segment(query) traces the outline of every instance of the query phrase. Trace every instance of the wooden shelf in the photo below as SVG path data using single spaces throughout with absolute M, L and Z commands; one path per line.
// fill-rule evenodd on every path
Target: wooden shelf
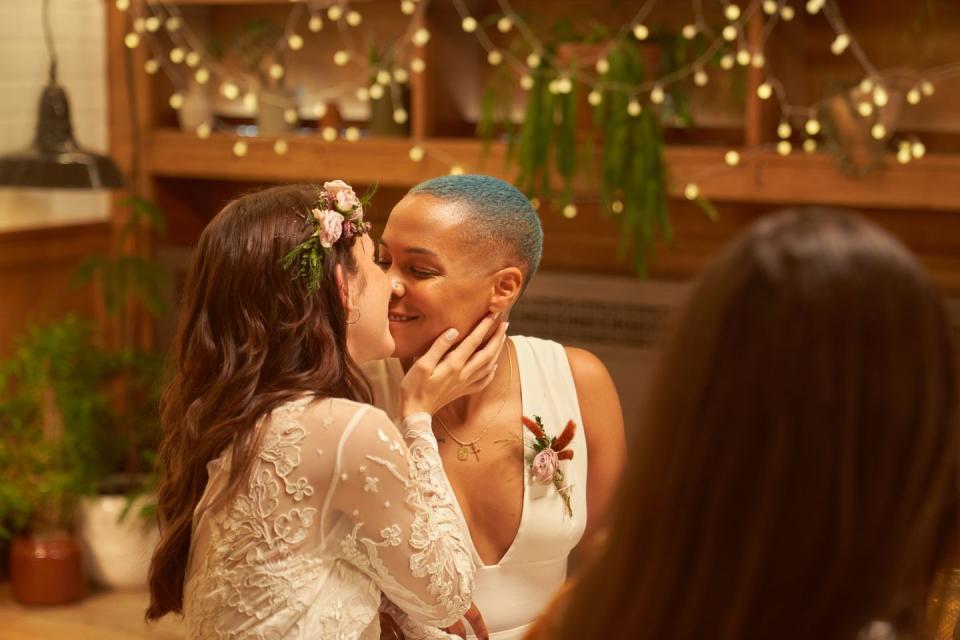
M 696 181 L 703 195 L 715 201 L 772 204 L 815 204 L 892 209 L 931 209 L 960 212 L 960 154 L 931 155 L 905 166 L 893 161 L 861 178 L 840 174 L 832 157 L 822 154 L 794 154 L 783 158 L 773 151 L 757 153 L 735 169 L 723 166 L 724 148 L 689 146 L 668 147 L 666 154 L 671 177 L 671 194 L 679 198 L 687 182 Z M 170 129 L 159 129 L 148 134 L 145 141 L 145 168 L 155 176 L 237 181 L 278 182 L 317 181 L 335 176 L 357 184 L 377 184 L 390 187 L 407 187 L 448 171 L 448 164 L 429 157 L 416 164 L 407 155 L 413 143 L 406 139 L 365 139 L 353 143 L 340 140 L 328 144 L 316 136 L 288 137 L 289 151 L 282 157 L 273 153 L 273 137 L 243 138 L 217 133 L 202 141 L 193 134 Z M 445 160 L 459 162 L 469 171 L 479 171 L 511 180 L 512 172 L 505 167 L 506 145 L 494 143 L 483 161 L 483 142 L 470 139 L 426 139 L 423 145 Z M 240 159 L 232 153 L 233 144 L 240 138 L 248 143 L 248 154 Z M 590 189 L 580 188 L 580 195 L 590 195 Z

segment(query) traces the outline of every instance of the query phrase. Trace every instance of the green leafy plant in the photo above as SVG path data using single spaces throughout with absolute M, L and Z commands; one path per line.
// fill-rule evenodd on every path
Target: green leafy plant
M 109 360 L 94 343 L 90 324 L 71 315 L 57 322 L 32 326 L 16 341 L 14 354 L 0 364 L 0 429 L 4 435 L 0 442 L 0 539 L 26 531 L 41 531 L 56 528 L 70 528 L 75 507 L 80 497 L 93 492 L 104 470 L 95 435 L 102 425 L 110 420 L 103 384 L 108 376 Z
M 581 177 L 598 191 L 604 210 L 620 217 L 622 255 L 632 249 L 636 273 L 646 275 L 648 255 L 657 236 L 670 241 L 672 235 L 667 202 L 667 171 L 664 159 L 663 125 L 686 127 L 692 124 L 689 101 L 680 84 L 672 83 L 663 89 L 663 101 L 660 105 L 643 104 L 631 93 L 633 88 L 672 73 L 703 54 L 706 47 L 702 37 L 691 41 L 669 32 L 657 32 L 643 44 L 630 37 L 611 38 L 603 28 L 595 25 L 586 36 L 578 36 L 570 25 L 559 24 L 554 27 L 555 39 L 542 53 L 540 65 L 530 73 L 525 116 L 516 136 L 507 113 L 516 93 L 516 79 L 503 72 L 494 73 L 485 91 L 478 131 L 487 146 L 499 132 L 505 132 L 510 143 L 506 161 L 516 169 L 516 185 L 528 195 L 562 208 L 573 202 L 576 181 Z M 596 89 L 602 100 L 591 107 L 582 106 L 582 94 L 589 89 L 578 79 L 583 61 L 603 57 L 609 68 L 599 79 Z M 716 212 L 708 201 L 698 197 L 697 202 L 712 216 Z M 581 109 L 592 109 L 590 116 L 581 118 Z M 633 100 L 637 102 L 632 111 L 627 108 Z

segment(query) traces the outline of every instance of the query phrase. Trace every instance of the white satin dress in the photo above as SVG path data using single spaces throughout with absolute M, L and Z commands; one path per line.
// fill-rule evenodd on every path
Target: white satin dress
M 477 567 L 473 597 L 486 622 L 493 640 L 520 640 L 549 603 L 566 579 L 568 555 L 581 539 L 586 525 L 587 508 L 586 501 L 587 451 L 575 385 L 564 347 L 558 343 L 531 337 L 512 336 L 519 368 L 523 415 L 541 417 L 548 435 L 557 436 L 571 418 L 578 426 L 570 447 L 574 452 L 574 459 L 560 463 L 571 492 L 572 517 L 567 514 L 563 500 L 554 486 L 531 481 L 528 464 L 524 465 L 524 494 L 521 519 L 515 539 L 501 560 L 493 565 L 484 565 L 472 541 L 466 543 Z M 404 374 L 398 360 L 391 359 L 375 363 L 365 369 L 374 386 L 375 403 L 396 419 L 399 383 Z M 430 627 L 403 615 L 396 607 L 387 605 L 388 611 L 399 622 L 407 640 L 455 638 L 434 627 Z M 524 437 L 526 457 L 532 455 L 529 432 L 519 423 L 516 431 Z M 465 525 L 462 512 L 455 501 L 456 511 Z

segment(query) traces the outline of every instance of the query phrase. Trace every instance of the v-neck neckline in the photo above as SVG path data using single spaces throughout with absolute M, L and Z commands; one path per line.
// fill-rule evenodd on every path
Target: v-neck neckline
M 517 529 L 511 542 L 507 549 L 495 564 L 486 564 L 480 556 L 473 539 L 472 535 L 456 494 L 450 486 L 451 498 L 466 533 L 476 564 L 482 568 L 491 568 L 501 566 L 516 546 L 521 534 L 527 510 L 527 498 L 528 486 L 525 460 L 526 450 L 522 421 L 517 421 L 521 439 L 521 453 L 522 493 L 521 514 Z M 521 416 L 527 415 L 525 404 L 527 394 L 524 393 L 524 368 L 520 351 L 511 336 L 509 338 L 516 356 L 521 399 Z

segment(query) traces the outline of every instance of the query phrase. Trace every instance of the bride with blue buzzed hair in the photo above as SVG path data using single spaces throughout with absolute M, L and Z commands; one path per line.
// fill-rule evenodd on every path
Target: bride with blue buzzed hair
M 564 582 L 570 558 L 583 552 L 606 525 L 608 507 L 624 463 L 624 431 L 619 399 L 605 365 L 587 351 L 536 338 L 511 335 L 499 357 L 491 383 L 437 409 L 431 426 L 451 490 L 458 520 L 470 533 L 464 541 L 477 569 L 473 598 L 493 639 L 512 640 L 521 638 Z M 393 358 L 373 362 L 364 368 L 374 385 L 375 404 L 400 420 L 402 381 L 447 326 L 467 334 L 492 312 L 509 321 L 509 315 L 539 267 L 544 239 L 539 217 L 528 199 L 512 185 L 491 176 L 463 175 L 437 178 L 415 186 L 392 210 L 380 240 L 380 264 L 391 280 L 392 294 L 389 307 L 390 331 L 396 345 Z M 431 625 L 406 614 L 400 602 L 383 607 L 397 622 L 407 640 L 466 634 L 465 625 Z

